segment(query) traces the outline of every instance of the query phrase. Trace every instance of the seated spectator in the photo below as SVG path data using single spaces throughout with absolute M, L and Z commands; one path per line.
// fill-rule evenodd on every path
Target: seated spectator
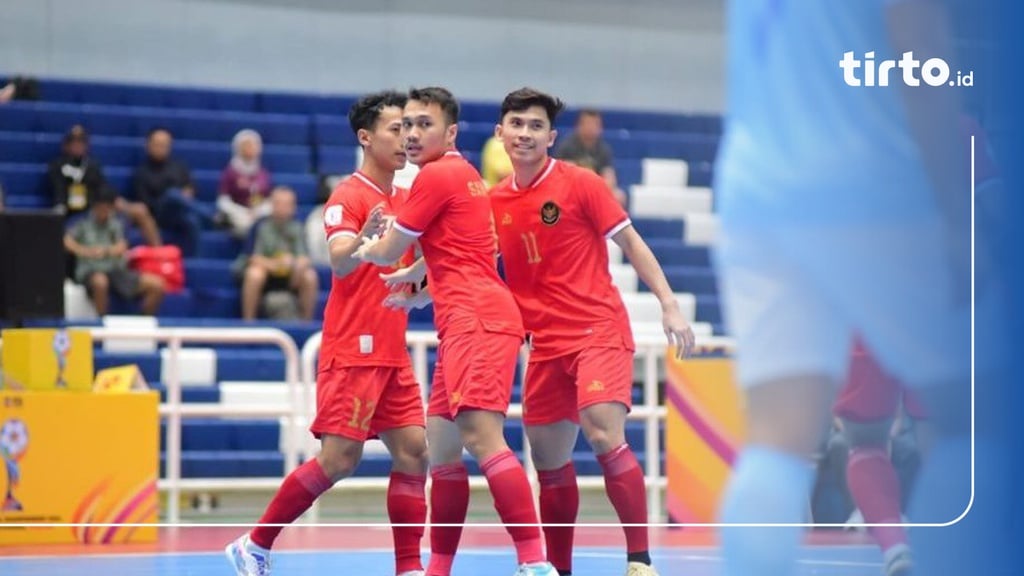
M 556 147 L 554 156 L 592 170 L 603 177 L 616 198 L 622 205 L 626 205 L 626 195 L 618 186 L 612 149 L 603 138 L 603 121 L 599 111 L 591 109 L 580 110 L 577 120 L 575 130 Z
M 269 172 L 261 165 L 262 141 L 258 132 L 251 130 L 242 130 L 235 135 L 232 143 L 233 155 L 229 164 L 222 173 L 219 185 L 217 207 L 221 213 L 225 215 L 234 235 L 239 238 L 245 238 L 256 221 L 270 213 L 270 207 L 266 201 L 271 188 L 271 178 Z
M 86 213 L 90 205 L 90 191 L 96 191 L 108 186 L 100 163 L 89 154 L 88 134 L 82 126 L 74 125 L 65 135 L 62 146 L 62 154 L 51 162 L 48 168 L 48 175 L 55 208 L 72 220 Z M 155 221 L 150 211 L 145 204 L 138 202 L 130 202 L 117 195 L 115 202 L 117 212 L 127 217 L 141 232 L 146 243 L 155 246 L 161 245 L 162 241 Z
M 264 294 L 285 292 L 290 293 L 292 302 L 297 297 L 299 316 L 305 320 L 312 320 L 319 295 L 318 275 L 308 256 L 303 227 L 296 219 L 296 197 L 294 191 L 286 187 L 278 187 L 273 190 L 269 203 L 272 207 L 271 215 L 257 224 L 252 254 L 243 259 L 244 267 L 242 282 L 242 315 L 244 319 L 251 320 L 256 318 L 260 302 Z
M 109 310 L 109 296 L 111 291 L 126 299 L 141 298 L 141 312 L 152 315 L 157 312 L 163 299 L 164 285 L 162 278 L 148 274 L 140 274 L 127 267 L 126 253 L 128 248 L 121 222 L 113 216 L 117 193 L 111 187 L 102 187 L 94 195 L 89 215 L 78 220 L 64 236 L 65 248 L 76 256 L 75 280 L 85 286 L 98 314 L 102 316 Z
M 201 230 L 204 224 L 212 224 L 215 214 L 212 209 L 203 206 L 195 200 L 195 192 L 188 166 L 171 156 L 173 137 L 167 129 L 157 128 L 149 133 L 146 143 L 146 157 L 143 163 L 137 168 L 133 178 L 134 196 L 151 211 L 161 229 L 176 235 L 176 241 L 184 256 L 189 257 L 197 253 Z
M 481 157 L 482 177 L 488 186 L 492 187 L 506 177 L 512 174 L 513 168 L 511 161 L 505 149 L 502 141 L 496 136 L 492 136 L 485 144 L 483 148 Z

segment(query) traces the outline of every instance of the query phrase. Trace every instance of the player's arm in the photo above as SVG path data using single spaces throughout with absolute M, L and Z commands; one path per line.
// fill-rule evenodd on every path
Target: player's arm
M 640 278 L 658 298 L 662 308 L 663 327 L 671 345 L 676 345 L 677 357 L 688 356 L 694 347 L 695 338 L 689 324 L 683 316 L 678 303 L 658 261 L 646 243 L 630 223 L 610 237 L 620 247 Z
M 380 265 L 388 265 L 398 261 L 405 252 L 415 243 L 417 236 L 408 233 L 400 228 L 397 224 L 386 232 L 382 238 L 364 238 L 361 245 L 355 251 L 351 257 L 359 260 Z
M 358 235 L 345 229 L 330 236 L 328 245 L 331 267 L 335 276 L 343 278 L 357 268 L 362 262 L 353 256 L 364 240 L 370 238 L 379 233 L 384 225 L 383 212 L 383 205 L 379 205 L 372 208 Z
M 907 86 L 902 82 L 897 82 L 901 87 L 909 126 L 933 185 L 939 206 L 956 235 L 969 223 L 964 215 L 970 213 L 969 176 L 967 172 L 966 150 L 959 130 L 960 106 L 957 88 L 933 87 L 923 82 L 917 87 Z M 944 2 L 937 0 L 889 0 L 886 14 L 891 44 L 896 54 L 913 51 L 916 58 L 940 57 L 950 63 L 954 62 L 948 11 Z
M 417 292 L 394 292 L 388 295 L 383 302 L 384 306 L 391 309 L 400 309 L 408 311 L 414 309 L 423 309 L 433 301 L 428 287 L 425 287 Z
M 427 273 L 425 259 L 421 256 L 411 265 L 407 267 L 398 269 L 390 273 L 384 273 L 380 274 L 380 278 L 385 281 L 386 286 L 391 289 L 401 286 L 403 284 L 410 284 L 417 285 L 421 284 Z

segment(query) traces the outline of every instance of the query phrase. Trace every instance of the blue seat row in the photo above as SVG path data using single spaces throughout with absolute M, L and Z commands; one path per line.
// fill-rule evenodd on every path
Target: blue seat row
M 61 134 L 48 134 L 9 132 L 0 132 L 0 162 L 45 164 L 60 154 Z M 133 167 L 140 165 L 145 159 L 144 139 L 135 137 L 96 136 L 91 139 L 91 155 L 103 165 Z M 229 162 L 232 154 L 230 142 L 213 142 L 180 140 L 174 143 L 174 155 L 192 169 L 207 170 L 222 170 Z M 312 171 L 312 155 L 309 145 L 266 145 L 263 151 L 263 164 L 272 172 L 308 173 Z
M 253 129 L 260 133 L 265 144 L 292 145 L 308 145 L 312 143 L 309 117 L 304 115 L 288 115 L 200 110 L 178 110 L 163 108 L 128 108 L 117 106 L 36 102 L 13 102 L 0 107 L 0 127 L 7 131 L 63 134 L 72 125 L 81 124 L 93 135 L 133 137 L 142 137 L 157 128 L 167 129 L 178 139 L 215 141 L 228 144 L 240 129 Z
M 42 207 L 52 205 L 51 191 L 46 176 L 46 164 L 0 163 L 0 181 L 3 185 L 8 199 L 15 196 L 30 197 L 29 207 Z M 319 183 L 317 177 L 311 173 L 273 172 L 271 181 L 276 185 L 285 185 L 291 187 L 296 193 L 298 203 L 306 214 L 319 197 Z M 221 170 L 193 170 L 192 174 L 198 201 L 214 203 L 218 192 Z M 104 167 L 104 174 L 108 182 L 123 195 L 130 199 L 134 198 L 132 182 L 135 167 L 121 166 Z
M 297 114 L 325 114 L 344 116 L 357 96 L 290 93 L 273 93 L 219 89 L 171 87 L 114 83 L 46 79 L 40 82 L 41 97 L 45 101 L 53 102 L 228 111 Z M 602 109 L 604 124 L 608 129 L 615 129 L 686 132 L 710 134 L 720 134 L 722 129 L 721 120 L 717 115 L 639 111 L 614 109 Z M 499 118 L 499 105 L 497 101 L 489 102 L 465 100 L 460 103 L 462 121 L 496 124 Z M 559 124 L 571 125 L 575 121 L 578 111 L 571 108 L 561 116 Z

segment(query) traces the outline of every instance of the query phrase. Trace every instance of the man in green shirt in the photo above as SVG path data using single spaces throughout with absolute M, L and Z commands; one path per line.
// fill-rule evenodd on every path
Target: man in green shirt
M 289 291 L 297 296 L 300 317 L 305 320 L 312 320 L 319 295 L 318 275 L 310 260 L 305 242 L 305 232 L 303 226 L 295 219 L 296 209 L 296 195 L 289 187 L 279 186 L 272 191 L 270 198 L 272 211 L 270 216 L 258 224 L 252 253 L 249 257 L 242 280 L 242 319 L 252 320 L 256 318 L 263 292 L 274 292 Z
M 140 274 L 128 268 L 125 256 L 128 248 L 121 222 L 116 216 L 115 204 L 118 192 L 105 185 L 97 189 L 88 217 L 81 219 L 68 230 L 63 240 L 67 250 L 76 256 L 74 279 L 85 286 L 97 312 L 101 316 L 107 314 L 111 290 L 122 298 L 134 300 L 141 297 L 141 310 L 143 314 L 152 315 L 158 312 L 164 293 L 164 281 L 158 275 Z

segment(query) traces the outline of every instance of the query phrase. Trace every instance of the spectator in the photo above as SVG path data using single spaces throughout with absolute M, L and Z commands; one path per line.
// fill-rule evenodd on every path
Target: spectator
M 78 220 L 64 236 L 65 248 L 76 256 L 75 280 L 85 286 L 98 314 L 102 316 L 109 310 L 109 295 L 111 290 L 125 299 L 135 299 L 141 297 L 141 309 L 144 314 L 152 315 L 157 312 L 163 299 L 164 285 L 162 278 L 148 274 L 140 274 L 128 269 L 125 255 L 128 248 L 121 222 L 113 216 L 117 194 L 111 187 L 105 186 L 95 192 L 88 216 Z
M 64 136 L 61 155 L 52 161 L 47 169 L 55 208 L 72 220 L 86 213 L 90 206 L 90 193 L 108 187 L 101 164 L 89 154 L 89 137 L 85 129 L 80 125 L 74 125 Z M 162 243 L 155 220 L 146 205 L 138 202 L 129 202 L 119 196 L 115 197 L 115 207 L 117 212 L 127 217 L 141 232 L 146 243 L 157 247 Z
M 482 177 L 489 187 L 492 187 L 506 177 L 512 174 L 513 170 L 512 162 L 507 153 L 501 140 L 496 136 L 492 136 L 485 144 L 482 151 L 481 160 Z
M 0 104 L 15 100 L 23 100 L 30 101 L 39 100 L 39 83 L 34 77 L 27 77 L 15 76 L 8 81 L 0 90 Z
M 622 205 L 626 205 L 626 195 L 618 186 L 612 149 L 603 138 L 603 121 L 599 111 L 591 109 L 583 109 L 579 113 L 574 131 L 556 148 L 554 156 L 592 170 L 603 177 L 616 198 Z
M 177 234 L 177 242 L 185 256 L 194 256 L 197 251 L 201 231 L 204 223 L 213 223 L 215 214 L 213 210 L 204 207 L 195 200 L 195 191 L 190 172 L 186 165 L 172 156 L 173 137 L 167 129 L 157 128 L 149 133 L 146 143 L 146 159 L 136 170 L 133 179 L 134 196 L 151 211 L 161 229 Z
M 269 172 L 261 165 L 262 143 L 260 134 L 253 130 L 242 130 L 235 135 L 232 143 L 233 155 L 229 164 L 224 170 L 220 180 L 217 207 L 225 216 L 235 236 L 239 238 L 245 238 L 256 221 L 270 213 L 270 206 L 265 202 L 272 186 Z
M 297 295 L 299 314 L 303 320 L 312 320 L 319 295 L 318 275 L 309 258 L 303 226 L 296 219 L 296 195 L 289 187 L 277 187 L 273 191 L 269 202 L 272 208 L 270 217 L 257 224 L 254 244 L 251 255 L 246 258 L 242 284 L 242 315 L 245 320 L 256 319 L 261 297 L 265 293 L 291 292 L 293 302 Z

